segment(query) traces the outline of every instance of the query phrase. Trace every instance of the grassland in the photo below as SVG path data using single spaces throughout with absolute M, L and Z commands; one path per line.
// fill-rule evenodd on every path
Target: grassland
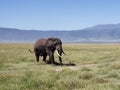
M 33 49 L 33 44 L 0 44 L 0 90 L 120 90 L 120 44 L 64 44 L 63 46 L 64 50 L 66 53 L 66 55 L 63 55 L 63 63 L 67 64 L 72 63 L 73 63 L 77 66 L 69 66 L 63 65 L 62 67 L 60 66 L 55 66 L 46 64 L 40 60 L 39 64 L 35 61 L 35 57 L 34 54 L 29 53 L 27 49 Z M 55 59 L 58 63 L 58 59 L 55 53 Z

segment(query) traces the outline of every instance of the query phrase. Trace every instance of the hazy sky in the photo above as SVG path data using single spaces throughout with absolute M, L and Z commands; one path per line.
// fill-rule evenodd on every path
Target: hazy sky
M 0 0 L 0 27 L 6 27 L 22 29 L 28 29 L 47 30 L 77 30 L 91 26 L 99 24 L 111 24 L 120 23 L 120 0 Z

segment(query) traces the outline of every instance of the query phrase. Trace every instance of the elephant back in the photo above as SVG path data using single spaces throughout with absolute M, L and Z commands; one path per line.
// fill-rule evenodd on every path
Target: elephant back
M 46 39 L 41 39 L 37 40 L 34 46 L 34 51 L 40 54 L 45 54 L 46 53 L 45 50 L 45 45 Z

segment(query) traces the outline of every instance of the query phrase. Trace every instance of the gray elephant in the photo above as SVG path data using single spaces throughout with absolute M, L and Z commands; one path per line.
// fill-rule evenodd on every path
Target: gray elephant
M 43 61 L 47 62 L 46 61 L 47 54 L 49 57 L 49 61 L 51 64 L 55 64 L 54 57 L 54 53 L 56 49 L 56 52 L 59 58 L 60 65 L 64 65 L 62 63 L 62 53 L 65 54 L 63 51 L 62 46 L 62 41 L 58 38 L 49 38 L 47 39 L 40 39 L 37 41 L 36 42 L 34 46 L 34 52 L 36 57 L 36 61 L 39 62 L 39 56 L 43 56 Z M 29 51 L 31 52 L 30 48 Z

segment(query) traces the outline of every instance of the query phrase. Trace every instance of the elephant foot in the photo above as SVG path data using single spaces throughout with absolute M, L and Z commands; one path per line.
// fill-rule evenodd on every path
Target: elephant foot
M 56 65 L 60 65 L 60 63 L 56 62 L 53 63 Z
M 51 64 L 51 61 L 50 60 L 46 60 L 46 64 Z
M 46 62 L 46 60 L 43 60 L 43 62 Z
M 60 64 L 61 63 L 56 62 L 52 63 L 50 60 L 46 60 L 46 64 L 50 64 L 59 66 Z M 63 65 L 61 65 L 61 66 L 62 66 Z

